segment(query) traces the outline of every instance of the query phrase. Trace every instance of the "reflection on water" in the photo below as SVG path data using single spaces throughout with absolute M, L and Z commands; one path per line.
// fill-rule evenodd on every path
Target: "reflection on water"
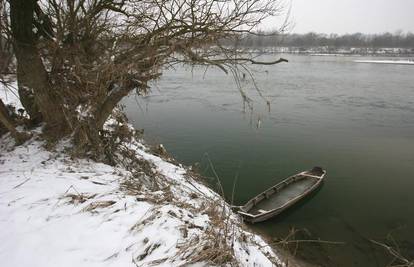
M 143 99 L 132 97 L 125 102 L 129 117 L 137 128 L 145 128 L 147 141 L 162 143 L 178 159 L 188 165 L 198 162 L 205 162 L 205 153 L 211 158 L 224 186 L 226 197 L 230 200 L 234 178 L 238 172 L 238 179 L 234 204 L 242 204 L 253 196 L 290 175 L 319 164 L 328 170 L 328 177 L 322 190 L 309 201 L 300 205 L 279 218 L 253 226 L 257 230 L 272 236 L 286 236 L 291 226 L 306 228 L 317 238 L 347 242 L 344 246 L 315 245 L 306 247 L 305 253 L 308 259 L 318 262 L 322 261 L 328 266 L 384 266 L 387 262 L 368 239 L 382 240 L 391 230 L 400 229 L 393 234 L 401 241 L 401 247 L 405 252 L 414 254 L 414 141 L 414 66 L 358 64 L 348 57 L 334 58 L 283 55 L 291 61 L 287 64 L 258 67 L 255 76 L 264 96 L 271 102 L 270 112 L 255 90 L 251 81 L 243 81 L 243 88 L 254 101 L 253 112 L 243 112 L 243 105 L 232 78 L 217 70 L 210 69 L 204 79 L 204 69 L 181 69 L 167 71 L 163 77 L 155 86 L 150 96 Z M 320 258 L 320 252 L 327 254 Z

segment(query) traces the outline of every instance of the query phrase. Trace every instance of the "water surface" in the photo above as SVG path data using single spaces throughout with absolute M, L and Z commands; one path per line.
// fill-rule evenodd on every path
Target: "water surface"
M 403 250 L 414 258 L 414 66 L 369 64 L 361 64 L 353 61 L 370 58 L 300 56 L 283 55 L 290 63 L 256 67 L 255 77 L 264 99 L 255 90 L 252 82 L 247 79 L 242 82 L 242 88 L 253 100 L 253 111 L 245 107 L 232 77 L 216 69 L 182 68 L 166 71 L 162 79 L 155 84 L 150 95 L 143 98 L 130 97 L 125 103 L 128 116 L 137 129 L 144 128 L 147 141 L 164 144 L 168 151 L 182 162 L 189 165 L 200 161 L 204 174 L 209 175 L 207 156 L 212 161 L 221 181 L 227 199 L 231 201 L 234 179 L 238 177 L 233 204 L 242 204 L 255 195 L 288 176 L 315 166 L 323 166 L 329 173 L 322 189 L 309 200 L 276 219 L 253 226 L 256 230 L 275 237 L 285 237 L 291 227 L 305 228 L 315 236 L 322 239 L 347 242 L 342 246 L 315 245 L 306 247 L 307 259 L 329 266 L 384 266 L 387 262 L 367 239 L 382 240 L 393 230 Z M 265 102 L 270 101 L 270 112 Z

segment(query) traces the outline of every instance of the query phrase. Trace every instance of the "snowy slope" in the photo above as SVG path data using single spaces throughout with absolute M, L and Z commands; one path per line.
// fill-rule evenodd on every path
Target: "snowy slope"
M 124 168 L 111 166 L 85 159 L 72 159 L 65 151 L 69 141 L 60 143 L 53 151 L 47 151 L 36 130 L 33 138 L 20 147 L 14 147 L 14 141 L 7 135 L 0 138 L 0 266 L 29 266 L 33 267 L 62 266 L 90 267 L 98 266 L 178 266 L 193 263 L 197 266 L 220 264 L 216 254 L 207 253 L 222 248 L 222 254 L 231 253 L 234 263 L 243 266 L 282 266 L 279 259 L 260 237 L 245 230 L 237 216 L 231 213 L 230 209 L 217 194 L 191 177 L 184 168 L 170 163 L 159 157 L 152 155 L 142 143 L 133 140 L 128 146 L 136 151 L 137 157 L 150 163 L 153 169 L 167 186 L 156 191 L 152 191 L 144 187 L 138 192 L 132 192 L 125 187 L 125 181 L 131 181 L 132 174 Z M 217 211 L 223 211 L 226 216 L 225 225 L 220 219 Z M 214 244 L 218 240 L 224 240 L 224 244 L 220 243 Z

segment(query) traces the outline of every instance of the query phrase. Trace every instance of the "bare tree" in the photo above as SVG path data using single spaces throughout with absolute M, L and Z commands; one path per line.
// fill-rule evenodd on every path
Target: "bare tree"
M 134 91 L 139 94 L 147 94 L 149 87 L 149 82 L 160 77 L 164 67 L 179 63 L 189 63 L 215 66 L 227 73 L 237 72 L 239 66 L 249 64 L 274 64 L 284 61 L 258 62 L 234 49 L 222 45 L 222 40 L 252 31 L 267 17 L 278 14 L 282 10 L 279 0 L 145 0 L 141 1 L 129 0 L 9 0 L 5 7 L 10 17 L 11 25 L 9 31 L 13 39 L 13 46 L 17 61 L 17 74 L 20 96 L 25 107 L 30 110 L 29 114 L 36 119 L 41 118 L 46 124 L 46 132 L 58 138 L 70 133 L 74 134 L 76 143 L 83 147 L 87 144 L 93 144 L 95 148 L 99 146 L 99 133 L 108 117 L 123 98 Z M 35 103 L 27 101 L 32 95 Z

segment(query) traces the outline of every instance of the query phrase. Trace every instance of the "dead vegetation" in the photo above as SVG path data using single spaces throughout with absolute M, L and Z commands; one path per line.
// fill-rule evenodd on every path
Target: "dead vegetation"
M 110 200 L 106 200 L 108 201 L 95 201 L 91 203 L 81 210 L 84 212 L 92 212 L 96 210 L 97 209 L 101 208 L 105 208 L 111 206 L 117 202 Z
M 218 200 L 212 203 L 208 202 L 201 203 L 200 213 L 207 214 L 210 220 L 210 226 L 206 229 L 201 229 L 203 232 L 199 235 L 190 236 L 183 244 L 178 245 L 180 251 L 178 255 L 189 263 L 202 262 L 206 262 L 221 266 L 225 264 L 235 265 L 236 263 L 233 249 L 234 247 L 234 238 L 235 225 L 226 220 L 226 215 L 224 210 L 222 201 Z
M 391 256 L 391 259 L 389 263 L 386 267 L 413 267 L 414 265 L 414 260 L 410 260 L 407 256 L 404 256 L 404 254 L 400 246 L 399 242 L 396 241 L 391 233 L 389 235 L 388 233 L 386 240 L 383 242 L 376 241 L 374 240 L 370 240 L 372 243 L 381 248 L 390 256 Z
M 85 202 L 90 199 L 91 199 L 98 195 L 96 194 L 81 193 L 77 194 L 67 194 L 64 196 L 70 198 L 69 203 L 75 205 L 81 204 Z
M 343 245 L 347 244 L 345 242 L 335 241 L 329 241 L 318 239 L 310 239 L 305 237 L 310 237 L 313 235 L 306 229 L 297 229 L 293 227 L 292 227 L 286 237 L 281 239 L 274 239 L 273 245 L 277 245 L 283 248 L 287 249 L 292 252 L 293 255 L 296 255 L 296 253 L 301 243 L 313 243 L 318 244 L 339 245 Z M 298 239 L 298 235 L 300 236 Z
M 305 228 L 299 229 L 292 227 L 284 238 L 275 238 L 268 240 L 269 246 L 276 248 L 286 264 L 296 266 L 302 266 L 302 264 L 313 266 L 310 262 L 314 263 L 317 266 L 334 266 L 335 264 L 329 256 L 322 253 L 326 248 L 325 246 L 331 247 L 333 246 L 338 247 L 345 246 L 346 242 L 323 240 L 314 236 L 310 231 Z M 320 252 L 317 253 L 318 257 L 323 257 L 323 259 L 315 259 L 309 249 L 311 247 L 316 249 Z M 306 263 L 300 263 L 302 259 Z

